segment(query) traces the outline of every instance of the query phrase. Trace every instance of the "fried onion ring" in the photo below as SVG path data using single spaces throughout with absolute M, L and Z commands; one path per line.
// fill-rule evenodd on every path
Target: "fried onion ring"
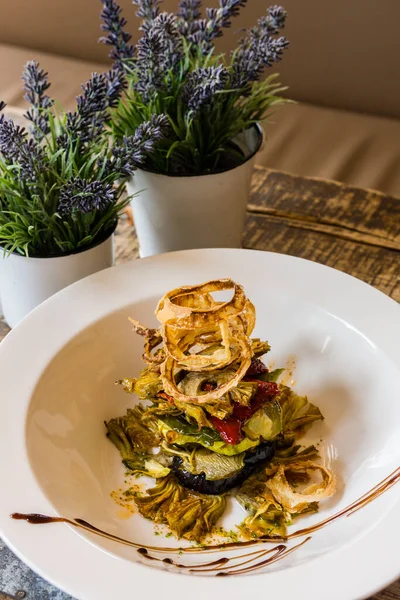
M 319 501 L 334 494 L 336 487 L 336 480 L 333 472 L 320 464 L 311 461 L 288 464 L 281 464 L 276 473 L 266 484 L 272 493 L 275 499 L 291 514 L 299 513 L 306 509 L 311 503 Z M 311 484 L 301 493 L 295 491 L 288 481 L 286 476 L 286 472 L 305 474 L 319 472 L 321 476 L 321 482 Z
M 211 391 L 194 397 L 186 395 L 179 390 L 174 377 L 176 370 L 181 366 L 174 359 L 168 356 L 161 366 L 161 378 L 165 392 L 174 398 L 183 401 L 188 401 L 199 404 L 212 403 L 220 398 L 232 388 L 236 386 L 244 376 L 251 363 L 251 348 L 247 338 L 243 337 L 238 342 L 241 352 L 241 358 L 239 367 L 230 380 Z
M 169 292 L 159 301 L 155 314 L 161 325 L 159 330 L 146 328 L 136 321 L 131 321 L 137 333 L 145 338 L 144 360 L 154 368 L 160 369 L 165 392 L 178 400 L 199 404 L 214 403 L 240 382 L 249 367 L 253 353 L 250 337 L 255 325 L 255 309 L 252 303 L 247 299 L 242 286 L 229 279 L 219 279 L 199 285 L 180 287 Z M 175 380 L 176 374 L 182 370 L 196 373 L 219 371 L 226 368 L 232 369 L 232 376 L 211 391 L 203 392 L 200 388 L 194 397 L 186 394 L 179 388 Z M 216 301 L 212 294 L 220 291 L 232 291 L 232 299 L 225 301 Z
M 155 312 L 157 318 L 163 325 L 173 320 L 175 325 L 183 329 L 202 329 L 208 325 L 212 325 L 221 319 L 225 319 L 239 314 L 244 310 L 247 300 L 242 286 L 229 279 L 222 279 L 208 282 L 204 284 L 195 286 L 185 286 L 168 292 L 160 301 Z M 209 294 L 215 292 L 233 289 L 234 293 L 231 300 L 223 302 L 215 302 Z
M 170 291 L 160 300 L 155 313 L 161 324 L 161 335 L 164 343 L 165 359 L 161 365 L 161 376 L 165 392 L 178 400 L 201 404 L 215 402 L 231 389 L 236 386 L 245 374 L 250 364 L 252 353 L 249 337 L 255 325 L 255 310 L 253 305 L 246 297 L 242 286 L 229 279 L 221 279 L 194 286 L 186 286 Z M 206 372 L 223 369 L 230 366 L 234 367 L 232 377 L 221 385 L 209 392 L 199 392 L 195 397 L 189 396 L 181 391 L 175 381 L 175 374 L 181 369 L 191 372 Z M 212 292 L 233 290 L 232 299 L 220 302 L 213 299 Z
M 163 326 L 162 331 L 165 347 L 169 356 L 177 362 L 184 368 L 190 371 L 218 369 L 227 366 L 239 358 L 239 347 L 232 344 L 229 324 L 225 321 L 220 321 L 216 327 L 212 329 L 209 328 L 196 332 L 192 330 L 176 329 L 167 324 Z M 197 346 L 198 352 L 191 354 L 190 351 Z

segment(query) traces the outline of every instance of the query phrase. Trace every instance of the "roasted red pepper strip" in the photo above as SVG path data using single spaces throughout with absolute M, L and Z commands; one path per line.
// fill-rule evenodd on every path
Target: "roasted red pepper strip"
M 253 377 L 268 372 L 268 369 L 262 361 L 258 358 L 252 358 L 250 366 L 246 373 L 245 377 Z
M 241 427 L 241 420 L 234 418 L 228 418 L 221 420 L 215 417 L 210 417 L 211 422 L 213 426 L 219 433 L 223 441 L 229 444 L 238 444 L 242 438 Z
M 264 382 L 252 379 L 250 377 L 245 380 L 257 383 L 258 388 L 254 398 L 249 406 L 244 406 L 236 404 L 233 410 L 232 416 L 222 420 L 212 416 L 211 415 L 210 420 L 213 426 L 219 433 L 223 441 L 229 444 L 238 444 L 243 438 L 241 428 L 243 423 L 247 420 L 268 401 L 278 394 L 279 388 L 275 382 Z M 173 397 L 161 391 L 158 396 L 172 403 L 173 403 Z M 206 383 L 203 387 L 204 392 L 215 388 L 215 385 Z
M 275 382 L 265 382 L 254 380 L 254 383 L 258 383 L 258 389 L 250 405 L 249 406 L 235 405 L 232 416 L 243 422 L 250 418 L 253 414 L 267 402 L 277 395 L 280 390 Z
M 279 388 L 275 382 L 263 382 L 254 380 L 258 385 L 258 389 L 250 406 L 243 406 L 236 404 L 233 411 L 232 417 L 221 420 L 215 417 L 211 417 L 210 419 L 214 427 L 219 433 L 221 437 L 226 443 L 233 444 L 238 444 L 242 438 L 241 426 L 247 420 L 268 401 L 275 397 L 279 393 Z

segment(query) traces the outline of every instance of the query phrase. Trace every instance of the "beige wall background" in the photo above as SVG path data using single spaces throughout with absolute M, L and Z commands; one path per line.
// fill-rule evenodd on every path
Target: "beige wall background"
M 290 86 L 290 96 L 298 100 L 315 104 L 392 117 L 400 118 L 400 0 L 286 0 L 281 3 L 287 8 L 289 16 L 286 34 L 291 41 L 291 47 L 278 69 L 283 82 Z M 96 42 L 99 36 L 101 1 L 95 0 L 1 0 L 0 42 L 87 60 L 107 62 L 107 49 Z M 248 0 L 248 5 L 234 22 L 234 27 L 219 42 L 220 49 L 226 51 L 232 49 L 241 29 L 251 26 L 272 1 Z M 131 33 L 137 32 L 138 20 L 130 0 L 120 0 Z M 169 11 L 177 9 L 178 0 L 164 0 L 164 9 Z M 215 6 L 216 2 L 204 0 L 206 5 Z

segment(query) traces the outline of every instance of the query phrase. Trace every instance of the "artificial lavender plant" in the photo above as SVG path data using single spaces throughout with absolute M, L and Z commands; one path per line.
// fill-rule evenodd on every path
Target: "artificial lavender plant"
M 105 35 L 99 40 L 110 46 L 114 67 L 129 84 L 112 112 L 110 124 L 115 138 L 120 139 L 132 133 L 138 125 L 156 115 L 166 114 L 171 126 L 169 134 L 146 161 L 146 168 L 165 174 L 200 174 L 222 170 L 229 164 L 238 164 L 244 159 L 232 140 L 251 125 L 266 118 L 271 108 L 285 101 L 279 94 L 286 88 L 280 87 L 275 74 L 263 79 L 264 71 L 280 60 L 289 43 L 285 37 L 279 35 L 285 24 L 286 12 L 281 6 L 271 6 L 256 25 L 243 34 L 235 51 L 229 56 L 218 53 L 215 48 L 215 42 L 247 3 L 247 0 L 219 0 L 219 8 L 206 8 L 202 17 L 201 0 L 180 0 L 177 14 L 161 12 L 162 0 L 134 0 L 141 23 L 141 36 L 135 48 L 131 43 L 131 35 L 125 30 L 126 20 L 115 0 L 103 0 L 102 27 Z
M 31 123 L 30 134 L 23 128 L 5 117 L 4 112 L 0 116 L 0 244 L 7 252 L 17 251 L 22 254 L 39 257 L 48 257 L 84 249 L 106 237 L 113 231 L 120 212 L 130 200 L 123 195 L 124 183 L 154 150 L 157 143 L 166 133 L 168 121 L 163 114 L 154 114 L 112 145 L 106 127 L 110 119 L 110 108 L 117 106 L 125 84 L 120 69 L 116 68 L 105 74 L 94 73 L 89 81 L 83 86 L 74 112 L 55 113 L 53 100 L 47 94 L 49 87 L 48 76 L 34 60 L 26 64 L 23 76 L 25 98 L 31 105 L 25 116 Z M 126 37 L 121 37 L 121 50 L 126 58 L 130 52 Z M 0 102 L 0 111 L 4 110 L 5 104 Z

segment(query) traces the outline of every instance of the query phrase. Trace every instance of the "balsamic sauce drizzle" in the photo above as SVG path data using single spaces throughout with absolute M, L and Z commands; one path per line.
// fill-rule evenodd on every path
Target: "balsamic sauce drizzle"
M 74 527 L 82 529 L 107 539 L 135 548 L 142 559 L 161 563 L 166 566 L 172 566 L 178 569 L 200 574 L 210 573 L 216 576 L 228 576 L 248 573 L 265 567 L 284 558 L 311 540 L 311 534 L 319 530 L 344 516 L 350 516 L 371 502 L 400 481 L 400 466 L 394 472 L 352 504 L 328 518 L 307 528 L 300 529 L 283 538 L 267 536 L 254 540 L 214 544 L 203 548 L 193 547 L 185 547 L 179 548 L 152 546 L 144 546 L 132 541 L 111 534 L 100 529 L 80 518 L 70 519 L 63 517 L 52 517 L 36 513 L 12 513 L 11 518 L 18 520 L 24 520 L 31 524 L 66 523 Z M 153 554 L 204 554 L 223 550 L 228 551 L 238 549 L 248 548 L 267 543 L 279 544 L 269 549 L 262 548 L 251 552 L 246 552 L 230 557 L 222 557 L 213 561 L 194 564 L 184 564 L 176 561 L 169 557 L 162 558 Z M 287 542 L 297 537 L 306 537 L 303 541 L 291 547 L 287 547 Z

